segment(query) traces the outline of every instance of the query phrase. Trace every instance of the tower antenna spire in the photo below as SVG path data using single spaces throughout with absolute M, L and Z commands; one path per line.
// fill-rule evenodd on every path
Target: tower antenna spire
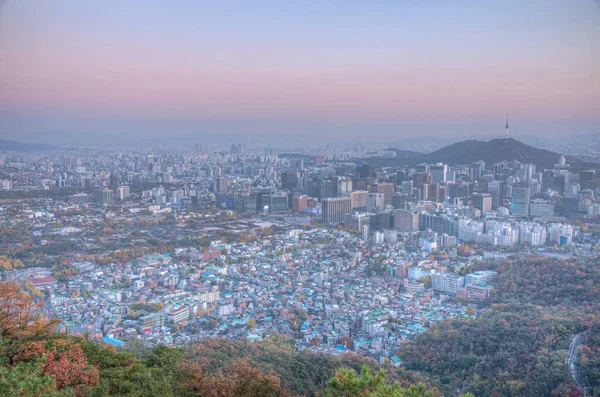
M 505 138 L 508 138 L 509 134 L 509 129 L 508 112 L 506 116 L 505 133 Z

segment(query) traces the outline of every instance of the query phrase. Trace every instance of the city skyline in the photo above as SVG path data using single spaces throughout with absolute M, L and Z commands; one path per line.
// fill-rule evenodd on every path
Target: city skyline
M 175 7 L 156 1 L 84 3 L 72 1 L 45 3 L 6 1 L 0 8 L 0 138 L 51 143 L 117 143 L 121 140 L 158 139 L 191 135 L 229 134 L 335 140 L 363 138 L 388 141 L 415 136 L 504 136 L 504 114 L 510 113 L 511 134 L 517 126 L 521 135 L 556 137 L 600 132 L 600 49 L 596 39 L 600 33 L 600 7 L 596 1 L 492 2 L 483 7 L 471 2 L 414 4 L 401 2 L 325 4 L 231 3 L 227 6 L 189 3 Z

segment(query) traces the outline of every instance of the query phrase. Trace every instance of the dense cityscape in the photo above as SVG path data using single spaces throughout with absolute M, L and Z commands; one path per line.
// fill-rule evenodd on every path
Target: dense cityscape
M 0 397 L 600 397 L 600 4 L 598 0 L 380 1 L 290 1 L 0 0 Z
M 411 340 L 442 322 L 476 318 L 482 310 L 480 303 L 496 299 L 492 282 L 498 273 L 484 264 L 516 257 L 564 258 L 596 255 L 599 235 L 589 229 L 600 216 L 600 205 L 596 201 L 599 180 L 594 169 L 572 170 L 564 155 L 556 155 L 556 162 L 550 169 L 514 160 L 489 164 L 482 160 L 469 164 L 421 163 L 405 166 L 395 151 L 383 151 L 380 158 L 368 157 L 358 142 L 357 146 L 317 155 L 274 153 L 270 145 L 259 152 L 245 150 L 242 144 L 232 144 L 229 151 L 207 151 L 198 143 L 192 151 L 100 149 L 33 152 L 5 151 L 2 155 L 2 281 L 18 283 L 43 304 L 44 316 L 60 320 L 57 331 L 119 346 L 134 338 L 147 345 L 181 346 L 215 338 L 260 341 L 279 333 L 293 338 L 296 350 L 338 356 L 351 351 L 385 364 L 403 366 L 397 352 Z M 370 164 L 383 161 L 391 164 L 377 168 Z

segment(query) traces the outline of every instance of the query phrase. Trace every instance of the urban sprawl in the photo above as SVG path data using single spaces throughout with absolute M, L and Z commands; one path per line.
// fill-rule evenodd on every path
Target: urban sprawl
M 394 353 L 403 344 L 443 320 L 476 317 L 481 309 L 474 302 L 494 301 L 493 271 L 471 265 L 532 255 L 559 257 L 590 254 L 598 243 L 575 219 L 600 216 L 594 170 L 571 171 L 564 157 L 557 158 L 553 168 L 543 169 L 513 161 L 490 164 L 483 162 L 454 166 L 440 163 L 392 167 L 374 167 L 358 148 L 333 151 L 329 155 L 276 154 L 269 148 L 261 152 L 248 152 L 235 143 L 228 152 L 212 152 L 199 145 L 187 150 L 88 150 L 27 153 L 5 152 L 0 155 L 0 218 L 2 226 L 0 268 L 2 281 L 17 281 L 36 299 L 42 301 L 45 316 L 61 320 L 59 331 L 118 345 L 128 338 L 139 338 L 149 345 L 179 345 L 210 338 L 261 340 L 277 333 L 294 336 L 297 348 L 335 355 L 348 351 L 401 365 Z

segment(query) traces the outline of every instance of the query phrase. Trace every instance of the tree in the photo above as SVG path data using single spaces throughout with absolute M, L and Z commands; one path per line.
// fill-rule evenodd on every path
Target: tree
M 354 369 L 340 368 L 328 384 L 326 391 L 326 397 L 432 397 L 432 393 L 426 391 L 424 384 L 412 385 L 407 389 L 402 388 L 400 384 L 396 382 L 392 384 L 385 384 L 385 372 L 382 368 L 373 375 L 370 368 L 365 365 L 361 370 L 359 377 Z
M 62 351 L 54 350 L 49 352 L 46 358 L 44 365 L 43 374 L 52 376 L 56 381 L 56 385 L 59 390 L 63 389 L 69 385 L 77 389 L 83 386 L 94 386 L 98 384 L 99 380 L 99 374 L 96 367 L 89 365 L 81 347 L 77 344 L 65 344 L 65 349 Z
M 256 325 L 256 320 L 253 319 L 253 318 L 249 318 L 251 319 L 248 319 L 247 323 L 247 327 L 250 329 L 254 328 Z
M 33 342 L 46 338 L 53 333 L 58 322 L 57 320 L 47 320 L 40 315 L 40 311 L 42 303 L 35 303 L 28 294 L 23 293 L 18 285 L 14 283 L 0 283 L 0 338 L 3 342 L 2 354 L 0 354 L 0 365 L 5 359 L 9 363 L 13 363 L 13 359 L 21 351 L 27 349 L 27 344 Z

